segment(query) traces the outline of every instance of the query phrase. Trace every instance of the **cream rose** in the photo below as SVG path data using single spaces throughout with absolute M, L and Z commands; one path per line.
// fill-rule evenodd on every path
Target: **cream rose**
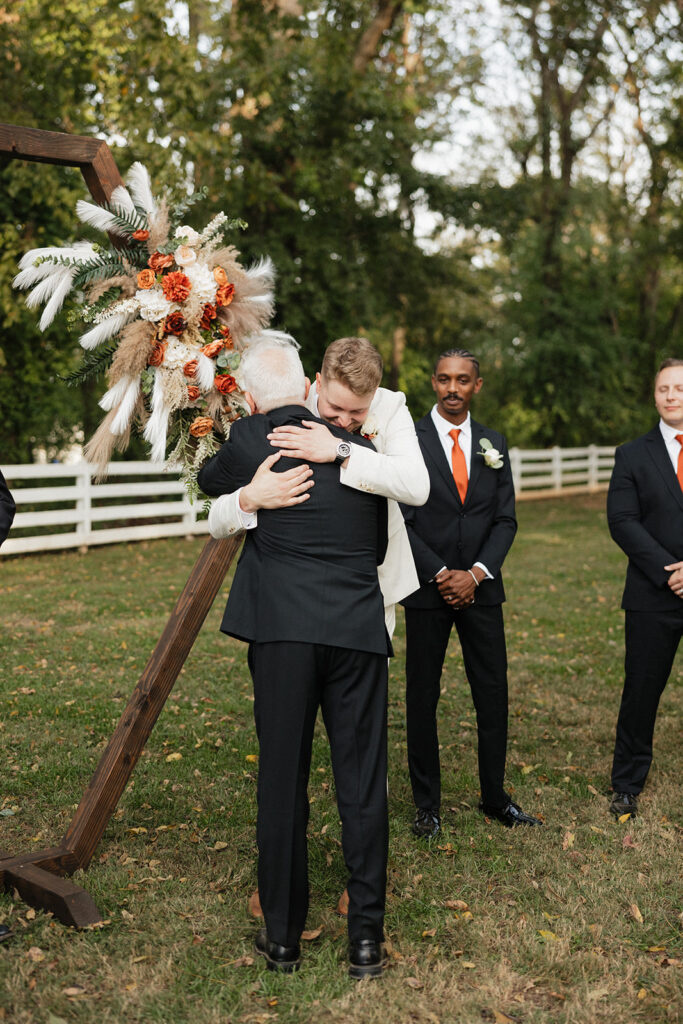
M 186 225 L 183 225 L 176 228 L 174 236 L 176 238 L 183 238 L 188 246 L 196 246 L 200 241 L 200 235 L 192 228 Z
M 174 251 L 174 258 L 175 262 L 178 266 L 185 267 L 189 266 L 195 263 L 197 259 L 197 253 L 188 245 L 181 245 Z

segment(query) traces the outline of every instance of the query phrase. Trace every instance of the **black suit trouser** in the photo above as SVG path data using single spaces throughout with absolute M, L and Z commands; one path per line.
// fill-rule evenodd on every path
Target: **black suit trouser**
M 502 605 L 476 605 L 460 610 L 446 606 L 435 608 L 405 608 L 406 628 L 406 710 L 409 771 L 415 805 L 419 808 L 439 809 L 441 797 L 441 781 L 438 733 L 436 719 L 442 669 L 452 627 L 455 623 L 461 647 L 466 675 L 470 686 L 477 719 L 479 773 L 482 801 L 492 807 L 502 807 L 510 800 L 503 787 L 507 741 L 508 699 L 506 651 Z
M 659 700 L 670 675 L 677 650 L 683 631 L 683 603 L 680 611 L 657 612 L 625 611 L 625 679 L 618 719 L 612 771 L 612 787 L 617 792 L 638 794 L 644 786 L 652 760 L 654 730 Z
M 348 929 L 350 941 L 365 938 L 382 941 L 388 847 L 387 772 L 387 656 L 322 645 L 291 642 L 253 643 L 248 651 L 255 692 L 254 714 L 260 749 L 259 760 L 257 833 L 259 896 L 270 940 L 285 946 L 296 945 L 305 926 L 309 896 L 306 828 L 309 816 L 308 785 L 315 720 L 320 706 L 329 738 L 338 809 L 342 825 L 342 849 L 349 874 L 348 885 L 349 900 Z

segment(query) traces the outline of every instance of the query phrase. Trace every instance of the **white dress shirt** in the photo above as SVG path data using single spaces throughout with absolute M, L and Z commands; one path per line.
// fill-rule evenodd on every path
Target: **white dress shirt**
M 460 431 L 458 438 L 459 446 L 465 458 L 468 480 L 470 476 L 470 471 L 472 451 L 472 441 L 471 418 L 468 412 L 464 421 L 456 426 L 441 415 L 435 403 L 431 411 L 431 417 L 442 445 L 449 469 L 452 473 L 452 451 L 455 443 L 450 435 L 451 430 L 456 429 Z M 482 569 L 488 579 L 494 578 L 482 562 L 475 562 L 474 565 Z M 437 576 L 448 567 L 444 565 L 435 575 Z
M 679 430 L 667 424 L 662 420 L 660 420 L 660 430 L 675 473 L 677 473 L 679 456 L 682 447 L 676 439 L 676 435 L 683 433 L 683 430 Z

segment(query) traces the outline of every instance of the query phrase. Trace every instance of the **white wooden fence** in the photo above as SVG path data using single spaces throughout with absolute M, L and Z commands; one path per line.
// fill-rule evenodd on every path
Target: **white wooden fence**
M 86 462 L 72 464 L 18 465 L 1 467 L 17 505 L 17 513 L 9 536 L 0 549 L 0 556 L 138 540 L 208 533 L 207 521 L 196 519 L 203 503 L 189 504 L 177 472 L 167 471 L 163 463 L 137 462 L 118 462 L 110 464 L 107 482 L 96 484 L 92 482 L 93 470 Z M 510 449 L 509 455 L 518 498 L 533 498 L 563 494 L 597 491 L 607 487 L 614 459 L 614 447 L 590 446 L 583 448 L 554 448 L 546 450 Z

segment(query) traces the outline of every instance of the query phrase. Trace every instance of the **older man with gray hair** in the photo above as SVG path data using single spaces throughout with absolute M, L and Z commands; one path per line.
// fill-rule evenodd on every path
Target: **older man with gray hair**
M 381 974 L 388 835 L 386 776 L 387 655 L 391 649 L 384 623 L 383 603 L 377 572 L 387 546 L 387 499 L 341 485 L 335 463 L 314 464 L 310 499 L 286 508 L 261 509 L 258 529 L 248 532 L 220 629 L 249 643 L 249 664 L 254 684 L 254 712 L 259 744 L 259 764 L 257 832 L 259 893 L 266 926 L 256 937 L 255 947 L 271 970 L 290 972 L 300 967 L 300 939 L 308 909 L 307 828 L 309 809 L 307 791 L 315 719 L 320 706 L 329 737 L 345 859 L 349 874 L 349 974 L 356 978 Z M 296 349 L 286 338 L 265 336 L 249 345 L 240 368 L 242 384 L 253 415 L 235 423 L 224 446 L 199 474 L 199 486 L 212 497 L 246 485 L 272 450 L 267 436 L 280 426 L 297 426 L 312 418 L 304 403 L 309 387 Z M 275 472 L 301 471 L 301 460 L 284 455 L 273 467 Z M 351 436 L 339 426 L 328 427 L 341 442 Z M 372 448 L 371 441 L 355 436 L 353 442 Z

